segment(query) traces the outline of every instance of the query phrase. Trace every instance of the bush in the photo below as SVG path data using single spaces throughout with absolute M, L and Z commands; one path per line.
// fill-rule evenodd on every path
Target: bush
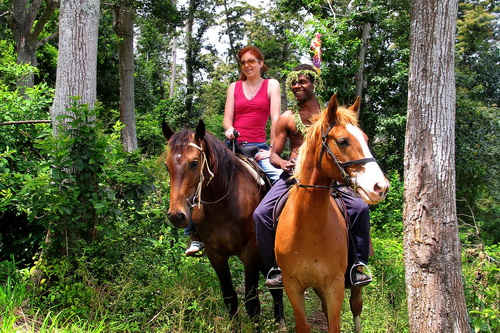
M 479 246 L 467 248 L 462 252 L 462 259 L 465 293 L 466 301 L 472 326 L 475 332 L 497 332 L 500 328 L 498 319 L 500 316 L 500 306 L 499 302 L 500 296 L 500 292 L 498 287 L 500 284 L 500 271 L 499 267 L 500 253 L 500 248 L 499 244 L 485 247 Z
M 42 231 L 38 224 L 29 222 L 27 216 L 18 206 L 24 204 L 19 194 L 24 183 L 33 179 L 37 173 L 38 165 L 42 153 L 35 145 L 36 140 L 50 134 L 50 124 L 22 124 L 14 125 L 0 126 L 0 261 L 7 260 L 13 255 L 18 265 L 29 265 L 43 237 Z M 9 45 L 6 41 L 0 41 L 0 52 L 2 56 L 0 60 L 0 122 L 27 120 L 41 120 L 49 118 L 49 110 L 53 97 L 53 91 L 45 84 L 39 84 L 21 91 L 16 88 L 16 80 L 31 72 L 36 71 L 34 67 L 16 64 L 16 58 L 13 45 Z
M 389 176 L 390 184 L 390 189 L 385 200 L 376 205 L 370 212 L 370 222 L 373 229 L 372 234 L 373 232 L 374 237 L 402 239 L 403 227 L 403 218 L 402 214 L 403 210 L 403 197 L 404 185 L 397 171 L 393 171 Z

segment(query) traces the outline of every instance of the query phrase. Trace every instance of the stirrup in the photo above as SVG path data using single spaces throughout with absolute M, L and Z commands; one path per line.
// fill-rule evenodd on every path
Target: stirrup
M 186 248 L 185 254 L 186 256 L 199 257 L 203 256 L 203 253 L 200 253 L 204 248 L 205 247 L 203 242 L 197 241 L 192 241 L 189 248 L 187 250 Z
M 371 271 L 367 265 L 364 263 L 359 261 L 355 263 L 354 263 L 351 268 L 349 273 L 349 277 L 351 285 L 352 286 L 356 287 L 357 286 L 364 286 L 368 284 L 372 281 L 372 279 L 371 275 L 372 275 Z M 355 276 L 357 273 L 362 274 L 368 278 L 366 279 L 361 281 L 355 282 L 354 281 Z M 359 267 L 363 267 L 363 272 L 359 272 L 357 268 Z M 368 270 L 365 274 L 364 270 Z
M 284 288 L 282 280 L 280 281 L 273 280 L 273 275 L 274 277 L 281 276 L 282 278 L 282 272 L 280 268 L 276 266 L 271 268 L 267 274 L 266 279 L 265 285 L 270 290 L 281 290 Z

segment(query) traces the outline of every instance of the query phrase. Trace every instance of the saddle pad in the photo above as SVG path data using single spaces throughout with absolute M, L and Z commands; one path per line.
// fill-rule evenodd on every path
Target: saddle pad
M 238 158 L 249 172 L 251 175 L 260 186 L 265 186 L 268 182 L 261 174 L 261 170 L 258 166 L 257 163 L 250 159 L 246 156 L 240 154 L 236 154 Z

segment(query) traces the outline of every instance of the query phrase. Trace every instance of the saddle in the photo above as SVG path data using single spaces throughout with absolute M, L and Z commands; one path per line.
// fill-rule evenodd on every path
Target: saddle
M 275 229 L 277 226 L 278 220 L 288 198 L 289 192 L 292 186 L 289 186 L 286 192 L 283 193 L 277 200 L 273 209 L 273 225 Z M 348 221 L 347 209 L 340 195 L 337 191 L 333 191 L 331 194 L 340 210 L 345 220 Z M 294 178 L 290 178 L 286 181 L 287 185 L 292 185 L 296 183 L 296 181 Z M 347 223 L 348 229 L 349 227 L 349 223 Z
M 255 155 L 259 152 L 259 148 L 255 146 L 247 146 L 239 144 L 236 140 L 227 141 L 227 145 L 230 150 L 233 151 L 242 163 L 253 177 L 258 184 L 263 187 L 265 193 L 271 188 L 272 184 L 271 180 L 267 176 L 258 165 L 254 158 Z

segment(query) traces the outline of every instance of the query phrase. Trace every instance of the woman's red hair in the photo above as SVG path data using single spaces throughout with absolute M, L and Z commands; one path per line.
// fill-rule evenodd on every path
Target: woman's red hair
M 244 54 L 248 52 L 249 52 L 258 60 L 262 61 L 263 65 L 261 69 L 261 75 L 267 71 L 268 70 L 268 66 L 264 63 L 264 56 L 260 49 L 255 46 L 250 45 L 241 49 L 238 53 L 238 62 L 241 63 L 241 59 Z M 247 79 L 245 74 L 240 70 L 240 80 L 244 81 Z

